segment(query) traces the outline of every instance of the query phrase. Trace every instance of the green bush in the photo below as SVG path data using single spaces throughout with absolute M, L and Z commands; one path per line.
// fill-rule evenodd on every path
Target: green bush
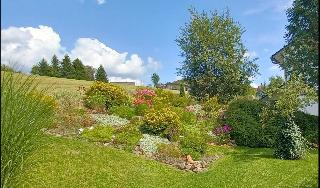
M 170 91 L 165 90 L 161 89 L 156 89 L 155 91 L 157 96 L 155 97 L 154 102 L 155 100 L 154 104 L 157 106 L 164 107 L 172 106 L 177 107 L 185 107 L 189 105 L 193 102 L 191 98 L 186 96 L 181 97 L 179 94 L 176 94 Z
M 129 124 L 116 130 L 115 135 L 114 144 L 118 145 L 122 145 L 124 150 L 129 151 L 131 152 L 135 147 L 138 143 L 139 141 L 142 137 L 142 135 L 139 129 L 139 126 L 143 123 L 138 121 L 137 122 L 133 122 Z
M 118 106 L 114 106 L 110 108 L 109 112 L 110 114 L 114 114 L 122 118 L 129 119 L 130 119 L 136 115 L 135 113 L 135 109 L 134 108 L 127 105 L 122 105 Z
M 175 140 L 178 135 L 181 129 L 181 123 L 178 115 L 170 108 L 162 108 L 158 109 L 152 108 L 147 111 L 144 117 L 144 121 L 143 130 L 149 133 L 162 136 L 167 138 L 170 140 Z
M 135 114 L 139 116 L 144 116 L 144 115 L 149 108 L 147 104 L 138 104 L 140 105 L 136 105 L 135 108 Z
M 125 89 L 119 86 L 108 83 L 102 82 L 97 81 L 86 91 L 84 101 L 85 99 L 85 104 L 87 104 L 89 108 L 92 108 L 93 103 L 94 104 L 101 105 L 103 100 L 104 102 L 105 107 L 107 110 L 111 107 L 117 105 L 122 105 L 129 104 L 129 96 Z
M 299 127 L 302 133 L 302 136 L 309 142 L 318 144 L 318 132 L 319 130 L 318 117 L 313 115 L 308 114 L 299 111 L 295 113 L 294 117 L 294 121 Z
M 1 187 L 17 187 L 16 183 L 19 183 L 16 178 L 23 168 L 23 163 L 32 151 L 39 147 L 38 140 L 42 128 L 46 128 L 51 126 L 54 114 L 54 110 L 56 103 L 52 97 L 45 95 L 44 91 L 37 92 L 39 83 L 35 81 L 34 76 L 25 77 L 21 74 L 14 74 L 11 72 L 2 72 L 1 75 Z
M 179 141 L 183 154 L 187 155 L 191 155 L 191 156 L 193 159 L 198 160 L 205 154 L 207 147 L 206 139 L 205 136 L 200 133 L 196 131 L 185 133 L 182 138 L 181 136 Z
M 191 112 L 186 111 L 184 108 L 178 107 L 174 107 L 173 110 L 179 117 L 182 123 L 185 124 L 195 124 L 197 120 L 197 118 L 195 114 Z
M 113 127 L 109 126 L 97 126 L 92 129 L 86 128 L 81 134 L 81 136 L 91 141 L 98 142 L 110 142 L 114 133 L 115 129 Z
M 157 149 L 157 153 L 168 157 L 179 158 L 183 156 L 183 154 L 178 145 L 176 144 L 167 144 L 159 143 Z
M 285 124 L 281 124 L 282 128 L 281 129 L 277 135 L 276 140 L 275 150 L 275 154 L 278 158 L 283 159 L 298 159 L 302 157 L 305 152 L 305 140 L 302 136 L 298 126 L 295 124 L 293 120 L 289 119 Z
M 84 100 L 84 103 L 87 108 L 95 110 L 98 112 L 105 112 L 106 108 L 106 105 L 107 97 L 103 95 L 104 94 L 100 91 L 93 91 L 95 92 L 91 92 L 90 95 L 87 95 Z
M 278 131 L 277 126 L 278 126 L 276 122 L 270 122 L 266 125 L 263 125 L 260 120 L 260 114 L 264 105 L 262 102 L 254 99 L 244 98 L 241 98 L 234 100 L 230 103 L 228 108 L 226 112 L 226 124 L 230 125 L 233 129 L 230 135 L 231 139 L 235 140 L 237 145 L 253 147 L 273 147 L 275 139 L 275 133 Z

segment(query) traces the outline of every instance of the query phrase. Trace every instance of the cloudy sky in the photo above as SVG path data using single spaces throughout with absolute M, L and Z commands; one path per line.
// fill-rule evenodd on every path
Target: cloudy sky
M 199 10 L 216 10 L 221 11 L 228 7 L 232 17 L 242 25 L 246 31 L 243 36 L 243 41 L 248 50 L 248 55 L 259 58 L 258 62 L 260 75 L 253 79 L 253 87 L 263 82 L 267 82 L 269 77 L 273 75 L 283 75 L 283 71 L 271 63 L 270 56 L 281 48 L 284 44 L 285 26 L 287 22 L 285 10 L 292 5 L 292 0 L 182 0 L 178 1 L 164 0 L 135 0 L 47 0 L 43 1 L 35 0 L 1 0 L 1 63 L 13 62 L 27 71 L 42 58 L 50 59 L 56 53 L 61 59 L 66 52 L 73 58 L 79 57 L 85 65 L 97 67 L 102 63 L 112 81 L 134 81 L 138 84 L 151 84 L 150 77 L 153 72 L 157 72 L 160 76 L 160 83 L 177 80 L 176 69 L 182 60 L 179 48 L 175 41 L 179 34 L 179 30 L 189 19 L 188 9 L 192 6 Z

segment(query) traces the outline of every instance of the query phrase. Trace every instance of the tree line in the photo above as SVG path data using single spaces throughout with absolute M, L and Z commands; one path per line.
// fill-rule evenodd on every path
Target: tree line
M 62 60 L 60 61 L 55 54 L 53 56 L 50 63 L 44 58 L 39 62 L 35 65 L 32 67 L 31 72 L 32 74 L 36 74 L 42 76 L 46 76 L 62 78 L 93 81 L 94 80 L 99 81 L 108 82 L 108 80 L 106 72 L 102 65 L 100 65 L 98 69 L 93 68 L 92 66 L 84 65 L 81 60 L 77 58 L 72 61 L 71 61 L 70 57 L 66 54 Z

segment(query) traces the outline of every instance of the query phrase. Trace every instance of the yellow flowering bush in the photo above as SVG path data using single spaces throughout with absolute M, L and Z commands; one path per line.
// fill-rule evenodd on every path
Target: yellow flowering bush
M 144 117 L 144 124 L 143 129 L 149 133 L 166 137 L 170 140 L 172 140 L 176 138 L 181 129 L 181 123 L 178 114 L 174 112 L 171 108 L 167 107 L 163 108 L 159 108 L 159 109 L 152 108 L 147 111 Z
M 85 105 L 90 108 L 94 108 L 96 106 L 105 106 L 108 110 L 111 106 L 128 104 L 130 99 L 128 94 L 126 90 L 119 86 L 108 83 L 97 81 L 86 91 L 84 101 L 85 101 Z

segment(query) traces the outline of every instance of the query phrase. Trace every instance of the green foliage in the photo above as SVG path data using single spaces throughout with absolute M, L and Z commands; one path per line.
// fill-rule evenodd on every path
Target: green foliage
M 318 117 L 316 116 L 304 113 L 304 112 L 299 111 L 294 114 L 294 121 L 299 127 L 302 133 L 302 136 L 309 142 L 318 144 L 318 138 L 319 126 Z
M 127 125 L 116 130 L 114 142 L 115 145 L 120 145 L 122 146 L 124 150 L 131 152 L 135 147 L 138 143 L 139 141 L 142 137 L 142 135 L 139 129 L 139 128 L 142 123 L 143 122 L 138 121 L 137 122 L 133 122 Z
M 218 122 L 218 117 L 219 119 L 222 113 L 223 107 L 220 103 L 219 105 L 218 98 L 216 97 L 212 97 L 207 100 L 203 102 L 203 110 L 204 110 L 207 117 Z
M 274 144 L 276 131 L 278 126 L 277 122 L 271 121 L 264 125 L 261 123 L 260 114 L 264 105 L 262 102 L 255 99 L 243 98 L 239 98 L 234 100 L 230 103 L 226 112 L 226 124 L 230 125 L 232 128 L 231 134 L 231 138 L 235 140 L 236 144 L 241 146 L 258 147 L 272 147 Z
M 21 75 L 14 75 L 13 72 L 2 72 L 1 75 L 1 187 L 15 187 L 16 179 L 17 175 L 23 170 L 23 161 L 29 156 L 30 152 L 36 149 L 39 145 L 37 143 L 39 134 L 41 134 L 40 129 L 51 126 L 54 113 L 55 101 L 49 96 L 45 95 L 44 91 L 37 91 L 39 82 L 38 84 L 32 76 L 25 78 Z
M 158 84 L 160 79 L 160 78 L 158 74 L 154 73 L 153 73 L 151 77 L 152 82 L 153 82 L 155 88 Z
M 171 109 L 179 116 L 179 118 L 183 124 L 195 124 L 197 120 L 197 119 L 196 115 L 191 112 L 186 111 L 184 108 L 179 107 L 175 107 Z
M 61 65 L 59 60 L 56 55 L 53 55 L 51 62 L 51 76 L 54 77 L 61 77 Z
M 155 91 L 157 96 L 156 96 L 154 100 L 154 104 L 157 106 L 168 107 L 168 106 L 181 107 L 185 107 L 189 105 L 193 102 L 191 98 L 187 96 L 182 97 L 178 94 L 165 90 L 161 89 L 156 89 Z
M 94 82 L 94 84 L 90 86 L 90 88 L 86 91 L 84 100 L 86 104 L 87 103 L 92 99 L 90 98 L 97 96 L 99 103 L 96 103 L 101 105 L 100 100 L 101 99 L 105 100 L 104 104 L 107 110 L 112 106 L 129 104 L 129 96 L 126 90 L 119 86 L 103 82 L 96 81 L 98 82 Z
M 84 105 L 88 108 L 95 110 L 98 112 L 105 112 L 106 108 L 106 104 L 107 98 L 101 91 L 97 91 L 90 93 L 90 95 L 87 95 L 84 100 Z
M 95 80 L 98 81 L 105 82 L 109 82 L 107 76 L 106 72 L 103 66 L 101 65 L 100 65 L 97 70 L 95 77 Z
M 181 123 L 178 115 L 170 108 L 160 108 L 154 109 L 156 108 L 150 108 L 146 113 L 144 117 L 144 121 L 143 130 L 149 133 L 162 136 L 167 138 L 170 140 L 175 140 L 179 133 L 181 128 Z
M 66 54 L 63 59 L 61 63 L 61 73 L 62 77 L 71 79 L 75 77 L 75 71 L 70 59 L 70 57 Z
M 190 94 L 198 99 L 204 99 L 202 98 L 217 96 L 220 102 L 226 102 L 233 98 L 234 96 L 243 94 L 250 82 L 249 77 L 254 76 L 257 72 L 257 65 L 254 63 L 256 59 L 251 60 L 244 55 L 247 51 L 241 41 L 241 36 L 244 31 L 230 16 L 228 10 L 220 15 L 216 11 L 210 15 L 204 12 L 200 14 L 194 10 L 191 10 L 191 19 L 182 30 L 180 37 L 176 40 L 181 49 L 184 60 L 180 69 L 179 72 L 190 88 Z
M 134 108 L 127 105 L 121 105 L 119 106 L 114 106 L 109 109 L 109 113 L 112 114 L 114 114 L 122 118 L 130 119 L 136 115 L 135 113 L 135 109 Z
M 85 67 L 82 63 L 77 57 L 72 63 L 73 67 L 75 72 L 74 79 L 81 80 L 86 80 L 86 71 Z
M 286 27 L 287 33 L 286 31 L 285 37 L 287 45 L 284 51 L 284 61 L 279 64 L 285 71 L 288 76 L 295 74 L 299 75 L 303 78 L 304 82 L 310 85 L 310 86 L 318 89 L 318 72 L 319 50 L 318 48 L 319 40 L 318 24 L 319 20 L 318 14 L 319 0 L 295 0 L 292 7 L 287 10 L 288 24 Z
M 51 73 L 51 68 L 50 66 L 44 58 L 38 63 L 39 64 L 33 66 L 31 72 L 32 74 L 36 74 L 42 76 L 51 76 L 52 72 Z
M 135 114 L 139 116 L 144 116 L 144 115 L 149 108 L 147 104 L 138 104 L 140 105 L 136 105 L 135 108 Z
M 192 132 L 188 132 L 185 134 L 179 140 L 179 141 L 183 154 L 187 155 L 191 155 L 192 158 L 196 160 L 200 159 L 205 153 L 207 149 L 207 145 L 205 137 L 200 133 L 196 131 L 190 131 Z
M 184 97 L 185 95 L 185 88 L 183 84 L 184 83 L 180 83 L 179 91 L 180 97 Z
M 275 156 L 281 159 L 291 159 L 291 160 L 300 158 L 304 155 L 306 147 L 305 144 L 305 140 L 302 136 L 299 127 L 295 124 L 293 120 L 289 119 L 286 123 L 281 125 L 282 126 L 281 130 L 277 135 L 276 143 L 275 148 Z
M 147 134 L 143 134 L 143 136 L 140 140 L 139 142 L 140 150 L 141 148 L 143 152 L 148 155 L 151 155 L 156 153 L 158 149 L 158 145 L 162 143 L 163 144 L 170 144 L 169 140 L 165 138 L 161 138 L 160 136 L 156 136 Z
M 169 144 L 165 144 L 161 143 L 158 145 L 157 152 L 157 153 L 163 155 L 167 157 L 180 158 L 184 155 L 183 154 L 178 145 L 173 143 Z
M 93 67 L 85 65 L 87 66 L 85 66 L 86 74 L 85 80 L 92 81 L 94 80 L 94 76 L 96 71 Z
M 1 64 L 1 71 L 14 72 L 16 72 L 13 68 L 7 65 L 3 64 Z
M 92 129 L 84 129 L 84 130 L 81 134 L 81 136 L 91 141 L 98 142 L 110 142 L 112 141 L 112 137 L 115 131 L 113 127 L 109 126 L 97 126 Z

